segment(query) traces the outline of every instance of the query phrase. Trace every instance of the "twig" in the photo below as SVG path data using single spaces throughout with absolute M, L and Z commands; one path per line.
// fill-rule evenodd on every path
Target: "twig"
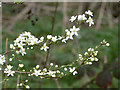
M 18 75 L 17 82 L 17 83 L 18 85 L 19 84 L 20 80 L 19 81 L 20 75 Z M 19 87 L 17 84 L 17 89 L 18 90 L 19 88 Z
M 65 31 L 64 33 L 65 30 L 64 30 L 66 27 L 66 23 L 68 18 L 67 11 L 67 4 L 68 6 L 67 2 L 63 2 L 63 28 L 62 32 L 64 35 Z
M 19 73 L 20 75 L 25 74 L 33 74 L 30 72 L 25 72 L 19 71 L 15 71 L 15 73 Z M 56 78 L 57 79 L 61 77 L 54 77 L 50 76 L 38 75 L 45 78 Z M 0 70 L 1 71 L 6 71 L 4 70 Z M 22 75 L 21 78 L 22 80 Z
M 58 2 L 56 2 L 56 5 L 54 15 L 52 24 L 52 28 L 51 35 L 53 35 L 55 22 L 56 15 L 58 4 Z
M 7 53 L 8 48 L 7 47 L 8 42 L 8 38 L 6 38 L 6 43 L 5 48 L 6 46 L 6 51 Z M 5 88 L 7 88 L 7 80 L 5 80 L 4 87 Z M 6 54 L 6 58 L 5 67 L 7 67 L 7 54 Z M 7 78 L 7 74 L 5 74 L 5 78 Z
M 58 4 L 58 2 L 56 2 L 56 6 L 53 19 L 52 24 L 52 28 L 51 35 L 53 35 L 54 29 L 55 19 L 57 10 Z M 49 50 L 48 48 L 46 59 L 45 64 L 46 66 L 47 62 L 49 55 L 51 44 L 49 44 Z
M 57 79 L 54 79 L 55 83 L 57 84 L 58 90 L 62 90 L 60 89 L 61 87 Z

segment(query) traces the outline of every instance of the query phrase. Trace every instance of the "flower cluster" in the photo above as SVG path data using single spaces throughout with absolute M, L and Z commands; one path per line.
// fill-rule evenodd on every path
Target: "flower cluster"
M 7 65 L 7 69 L 6 67 L 4 73 L 7 73 L 7 76 L 14 76 L 15 71 L 10 70 L 14 67 L 10 65 Z
M 5 56 L 4 55 L 0 55 L 0 64 L 3 65 L 4 64 L 6 60 L 5 61 Z
M 96 57 L 98 53 L 99 52 L 94 50 L 101 46 L 110 46 L 110 45 L 107 41 L 103 40 L 98 47 L 97 45 L 95 49 L 93 48 L 89 48 L 87 52 L 84 53 L 84 55 L 83 57 L 80 53 L 79 56 L 79 60 L 84 62 L 84 64 L 92 64 L 93 61 L 98 61 L 98 58 Z
M 103 46 L 110 46 L 110 44 L 105 40 L 103 40 L 100 44 Z
M 66 34 L 66 38 L 62 39 L 62 42 L 67 43 L 65 42 L 69 39 L 73 39 L 74 34 L 75 35 L 78 36 L 78 31 L 81 29 L 77 28 L 76 28 L 75 24 L 72 28 L 71 27 L 69 31 L 68 29 L 65 30 Z
M 80 53 L 79 56 L 79 60 L 83 62 L 85 63 L 83 64 L 92 64 L 93 61 L 98 61 L 98 58 L 96 57 L 98 53 L 98 51 L 96 51 L 92 48 L 89 48 L 87 52 L 84 53 L 84 55 L 83 57 Z
M 57 66 L 59 65 L 55 65 L 54 67 L 53 63 L 50 63 L 50 68 L 49 69 L 45 68 L 43 70 L 39 69 L 40 67 L 38 64 L 37 66 L 33 68 L 33 72 L 31 69 L 30 72 L 32 73 L 27 75 L 29 76 L 33 76 L 34 75 L 38 77 L 39 76 L 41 77 L 39 78 L 44 78 L 45 76 L 50 77 L 51 77 L 55 78 L 60 77 L 60 78 L 64 76 L 68 73 L 73 73 L 73 75 L 76 75 L 77 74 L 76 67 L 72 67 L 74 68 L 70 67 L 69 68 L 67 67 L 61 67 L 63 66 L 59 67 Z M 55 69 L 51 69 L 51 67 L 53 68 Z
M 23 57 L 26 53 L 25 48 L 24 46 L 28 45 L 29 47 L 30 45 L 32 50 L 33 46 L 32 48 L 33 45 L 37 45 L 42 42 L 43 42 L 44 38 L 45 37 L 41 37 L 40 40 L 34 36 L 30 34 L 32 33 L 29 32 L 25 32 L 21 34 L 20 34 L 16 40 L 14 40 L 14 44 L 10 44 L 10 48 L 14 50 L 16 50 L 17 55 L 18 54 L 21 53 Z
M 87 52 L 84 53 L 84 57 L 86 58 L 86 61 L 83 63 L 88 64 L 92 64 L 93 61 L 98 61 L 98 58 L 96 57 L 98 53 L 98 51 L 95 51 L 93 48 L 89 48 Z
M 27 80 L 24 81 L 24 82 L 17 84 L 17 87 L 21 87 L 24 86 L 28 89 L 30 89 L 30 86 L 25 84 L 29 81 Z
M 89 23 L 89 26 L 94 25 L 94 20 L 92 19 L 93 15 L 93 11 L 92 13 L 89 9 L 88 11 L 85 11 L 85 14 L 76 16 L 72 16 L 69 20 L 71 22 L 78 22 L 85 21 L 83 22 Z

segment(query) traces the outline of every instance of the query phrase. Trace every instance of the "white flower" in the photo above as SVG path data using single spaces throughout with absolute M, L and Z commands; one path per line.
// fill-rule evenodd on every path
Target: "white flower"
M 42 36 L 39 41 L 39 42 L 43 42 L 44 41 L 44 37 Z
M 19 52 L 22 54 L 23 57 L 26 53 L 24 48 L 21 48 Z
M 31 74 L 28 74 L 28 76 L 31 76 Z
M 83 60 L 83 57 L 80 53 L 79 55 L 79 59 L 82 60 Z
M 91 50 L 92 51 L 94 51 L 93 47 Z
M 7 65 L 7 69 L 10 70 L 14 67 L 10 65 Z
M 5 56 L 4 55 L 0 55 L 0 64 L 3 65 L 4 64 L 6 60 L 5 61 Z
M 10 44 L 10 49 L 15 49 L 14 45 L 12 44 Z
M 90 64 L 91 66 L 92 62 L 86 62 L 86 64 Z
M 66 39 L 63 39 L 62 42 L 66 43 Z
M 19 48 L 24 48 L 22 47 L 26 45 L 22 43 L 17 43 L 17 44 Z
M 93 59 L 96 61 L 98 61 L 98 58 Z
M 52 35 L 47 35 L 47 39 L 51 39 L 52 37 Z
M 73 28 L 70 28 L 71 33 L 74 35 L 78 36 L 78 33 L 77 33 L 80 29 L 75 27 L 74 25 Z
M 98 53 L 98 51 L 95 51 L 94 54 L 96 57 Z
M 29 89 L 31 87 L 27 85 L 26 84 L 26 88 Z
M 74 70 L 73 75 L 75 75 L 79 72 L 75 71 Z
M 13 58 L 15 55 L 16 54 L 12 54 Z
M 31 45 L 34 45 L 39 43 L 43 41 L 41 41 L 39 40 L 38 42 L 38 38 L 35 38 L 31 40 Z
M 40 75 L 41 70 L 34 70 L 34 71 L 33 75 L 37 76 Z
M 108 43 L 106 43 L 106 46 L 110 46 L 110 44 Z
M 88 52 L 85 52 L 84 55 L 88 55 Z
M 68 32 L 70 30 L 66 29 L 65 32 Z
M 53 66 L 53 63 L 50 63 L 50 66 Z
M 75 67 L 71 68 L 70 69 L 69 67 L 70 71 L 68 71 L 72 73 L 75 69 Z
M 1 68 L 0 68 L 1 71 L 3 69 Z
M 45 42 L 44 44 L 41 48 L 41 50 L 47 51 L 47 49 L 49 49 L 48 45 L 47 47 Z
M 54 75 L 53 73 L 52 77 L 56 77 L 55 73 Z
M 94 51 L 94 49 L 93 48 L 89 48 L 88 51 Z
M 52 41 L 55 42 L 57 41 L 57 36 L 53 37 L 52 36 Z
M 11 76 L 9 75 L 14 76 L 13 74 L 16 72 L 14 71 L 10 70 L 14 67 L 10 65 L 7 65 L 7 69 L 6 67 L 4 73 L 7 73 L 7 76 Z
M 47 74 L 53 77 L 57 76 L 55 75 L 56 71 L 50 71 L 48 72 L 47 73 Z
M 25 66 L 23 64 L 19 64 L 19 67 L 23 68 L 21 67 Z
M 17 49 L 16 52 L 18 55 L 20 53 Z
M 60 73 L 60 71 L 58 70 L 55 72 Z
M 61 40 L 63 37 L 62 36 L 58 36 L 58 40 Z
M 90 57 L 90 60 L 93 61 L 94 61 L 94 58 Z
M 78 16 L 73 16 L 68 20 L 71 22 L 75 21 L 77 17 Z
M 80 55 L 79 53 L 79 57 L 82 57 L 81 53 Z
M 94 22 L 92 18 L 90 16 L 86 22 L 89 23 L 89 26 L 94 25 Z
M 84 14 L 87 14 L 91 16 L 93 16 L 93 12 L 92 12 L 89 10 L 84 12 L 86 13 Z
M 36 66 L 37 70 L 40 66 L 38 65 Z
M 65 71 L 67 71 L 67 68 L 64 68 Z
M 14 46 L 16 46 L 19 41 L 18 37 L 15 41 L 14 39 Z
M 45 72 L 47 72 L 47 69 L 45 68 L 42 70 Z
M 25 80 L 25 82 L 28 82 L 28 80 Z
M 85 20 L 87 20 L 87 17 L 86 19 L 85 14 L 81 15 L 78 15 L 78 21 Z
M 88 51 L 92 51 L 92 48 L 89 48 Z
M 16 85 L 19 86 L 19 84 Z
M 73 33 L 72 33 L 69 31 L 68 30 L 66 34 L 67 34 L 66 40 L 70 39 L 68 38 L 73 39 Z
M 58 66 L 59 65 L 55 65 L 56 69 Z
M 22 86 L 22 83 L 18 84 L 21 86 Z
M 9 75 L 14 76 L 15 71 L 13 71 L 9 70 L 7 76 L 11 76 Z

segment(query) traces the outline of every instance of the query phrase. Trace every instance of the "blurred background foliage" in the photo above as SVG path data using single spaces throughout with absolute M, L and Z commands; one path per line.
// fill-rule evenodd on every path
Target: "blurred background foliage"
M 69 22 L 69 18 L 73 15 L 83 14 L 85 11 L 89 9 L 93 11 L 94 15 L 95 25 L 89 28 L 87 24 L 85 24 L 81 25 L 81 29 L 79 32 L 79 36 L 74 38 L 76 39 L 75 40 L 71 40 L 64 44 L 53 45 L 51 46 L 49 58 L 48 63 L 52 62 L 58 64 L 59 66 L 65 64 L 67 64 L 77 59 L 79 53 L 84 53 L 90 47 L 94 47 L 100 43 L 103 39 L 105 39 L 110 43 L 110 47 L 103 47 L 99 49 L 99 53 L 98 58 L 99 58 L 99 62 L 94 62 L 93 65 L 89 65 L 81 66 L 78 71 L 78 75 L 65 77 L 61 79 L 58 79 L 57 82 L 53 79 L 42 79 L 34 77 L 28 77 L 29 82 L 28 84 L 33 88 L 55 88 L 59 87 L 64 88 L 109 88 L 107 87 L 114 88 L 118 88 L 118 82 L 120 78 L 120 65 L 118 51 L 119 51 L 118 44 L 118 24 L 119 10 L 118 3 L 102 3 L 98 2 L 86 3 L 81 2 L 83 3 L 77 2 L 79 3 L 62 2 L 64 3 L 58 3 L 58 6 L 56 15 L 55 20 L 54 35 L 63 35 L 64 33 L 65 28 L 69 28 L 73 25 Z M 43 3 L 25 3 L 21 4 L 7 3 L 3 3 L 2 10 L 3 21 L 2 40 L 2 51 L 5 52 L 5 42 L 7 37 L 8 39 L 8 47 L 19 34 L 25 31 L 29 31 L 30 32 L 34 35 L 39 38 L 42 36 L 46 36 L 46 35 L 51 33 L 52 24 L 56 3 L 49 3 L 45 2 Z M 18 65 L 18 59 L 23 61 L 21 62 L 26 65 L 25 66 L 26 71 L 31 69 L 38 64 L 42 67 L 46 57 L 46 53 L 42 51 L 40 51 L 38 47 L 36 47 L 32 50 L 27 50 L 27 54 L 23 57 L 19 56 L 11 63 L 14 67 Z M 9 88 L 16 88 L 17 77 L 17 73 L 14 77 L 10 78 L 7 84 L 8 89 Z M 23 79 L 27 79 L 26 78 L 27 75 L 23 75 Z M 10 58 L 10 55 L 7 57 Z M 4 74 L 3 77 L 4 79 Z M 3 85 L 4 87 L 4 82 Z

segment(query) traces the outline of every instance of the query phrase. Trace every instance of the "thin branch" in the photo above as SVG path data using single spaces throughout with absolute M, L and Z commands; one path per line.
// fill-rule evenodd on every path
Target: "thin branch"
M 8 42 L 8 38 L 6 38 L 6 43 L 5 48 L 6 46 L 6 51 L 7 53 L 8 47 L 7 49 Z M 5 88 L 7 88 L 7 80 L 5 80 L 4 87 Z M 6 58 L 5 67 L 7 67 L 7 54 L 6 54 Z M 5 78 L 7 78 L 7 74 L 5 74 Z
M 30 72 L 25 72 L 19 71 L 15 71 L 15 73 L 19 73 L 20 75 L 25 74 L 33 74 Z M 56 78 L 56 79 L 61 77 L 54 77 L 50 76 L 38 75 L 45 78 Z M 0 70 L 1 71 L 6 71 L 4 70 Z M 21 78 L 22 80 L 22 75 Z
M 58 6 L 58 2 L 56 2 L 56 5 L 54 15 L 52 24 L 52 28 L 51 35 L 53 35 L 55 22 L 56 14 Z
M 52 28 L 51 35 L 53 35 L 54 29 L 55 19 L 57 10 L 58 4 L 58 2 L 56 2 L 56 6 L 53 19 L 52 24 Z M 48 49 L 46 58 L 45 65 L 47 64 L 48 59 L 50 50 L 51 44 L 49 45 L 49 49 Z
M 68 4 L 67 2 L 63 2 L 63 28 L 62 32 L 64 35 L 65 31 L 65 30 L 68 18 L 67 12 L 67 8 Z
M 19 84 L 20 80 L 20 75 L 18 75 L 17 82 L 17 83 L 18 85 Z M 17 89 L 18 90 L 19 88 L 19 87 L 17 84 Z
M 57 84 L 58 90 L 62 90 L 60 89 L 61 87 L 57 79 L 54 79 L 55 83 Z

